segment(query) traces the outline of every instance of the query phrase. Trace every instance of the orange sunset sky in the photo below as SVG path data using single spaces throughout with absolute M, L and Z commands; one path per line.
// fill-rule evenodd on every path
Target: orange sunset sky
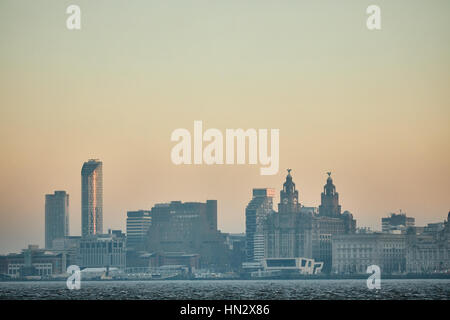
M 353 213 L 358 225 L 380 230 L 381 218 L 400 209 L 416 219 L 417 226 L 445 220 L 450 207 L 450 125 L 450 2 L 446 0 L 348 1 L 206 1 L 23 1 L 1 0 L 0 5 L 0 253 L 18 251 L 30 243 L 44 244 L 44 195 L 55 190 L 66 190 L 70 196 L 70 235 L 81 234 L 81 165 L 91 157 L 103 160 L 104 206 L 104 232 L 109 228 L 125 230 L 126 210 L 149 209 L 156 203 L 174 200 L 191 201 L 218 200 L 218 226 L 224 232 L 245 232 L 245 209 L 254 187 L 274 187 L 278 195 L 289 167 L 299 191 L 301 204 L 318 207 L 327 171 L 331 171 L 343 209 Z M 192 134 L 194 120 L 202 120 L 204 129 L 275 128 L 280 129 L 280 172 L 275 176 L 260 176 L 259 165 L 173 165 L 169 153 L 175 144 L 169 140 L 172 130 L 186 127 Z M 76 3 L 82 8 L 81 30 L 69 31 L 66 27 L 66 6 Z M 381 6 L 382 30 L 370 31 L 366 28 L 366 9 L 371 3 Z

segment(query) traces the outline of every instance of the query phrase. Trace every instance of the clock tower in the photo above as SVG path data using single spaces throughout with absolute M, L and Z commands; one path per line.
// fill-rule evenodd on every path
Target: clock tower
M 278 206 L 278 213 L 295 213 L 300 211 L 300 205 L 298 195 L 298 190 L 296 190 L 295 184 L 292 179 L 291 173 L 291 169 L 287 169 L 288 173 L 285 183 L 283 185 L 283 189 L 280 193 L 280 202 Z
M 341 217 L 341 207 L 339 204 L 339 195 L 336 191 L 336 188 L 331 177 L 331 172 L 327 172 L 328 176 L 324 190 L 321 196 L 321 204 L 319 207 L 319 216 L 337 217 Z

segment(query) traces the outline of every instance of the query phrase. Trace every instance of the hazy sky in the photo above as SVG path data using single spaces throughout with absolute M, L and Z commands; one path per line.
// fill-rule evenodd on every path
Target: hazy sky
M 309 1 L 182 0 L 178 1 L 0 1 L 0 253 L 18 251 L 29 243 L 44 244 L 44 195 L 55 190 L 66 190 L 70 195 L 70 229 L 72 236 L 81 234 L 81 166 L 89 157 L 103 160 L 104 192 L 104 228 L 125 228 L 126 210 L 150 209 L 155 203 L 173 200 L 192 201 L 218 200 L 218 223 L 221 230 L 227 232 L 243 232 L 245 228 L 245 208 L 254 187 L 275 187 L 278 194 L 286 175 L 285 168 L 290 167 L 303 205 L 318 206 L 327 171 L 332 171 L 343 209 L 353 213 L 358 225 L 380 229 L 380 218 L 400 209 L 415 217 L 418 225 L 444 220 L 450 208 L 450 125 L 450 1 L 397 0 Z M 179 127 L 193 130 L 193 120 L 202 120 L 204 128 L 257 128 L 280 128 L 280 173 L 273 176 L 260 176 L 258 166 L 176 166 L 170 161 L 171 132 Z M 81 6 L 82 30 L 70 32 L 66 27 L 66 9 L 71 3 Z M 370 32 L 366 27 L 366 9 L 371 3 L 381 6 L 382 30 Z

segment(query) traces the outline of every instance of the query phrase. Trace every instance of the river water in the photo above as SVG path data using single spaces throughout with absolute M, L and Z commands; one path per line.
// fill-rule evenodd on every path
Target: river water
M 162 281 L 82 281 L 80 290 L 68 290 L 65 282 L 47 281 L 7 282 L 0 282 L 0 299 L 4 300 L 17 299 L 78 299 L 89 300 L 106 299 L 110 300 L 139 299 L 155 300 L 162 299 L 200 299 L 217 300 L 264 299 L 299 300 L 322 299 L 381 299 L 385 300 L 396 299 L 421 299 L 446 300 L 450 299 L 450 279 L 423 279 L 381 280 L 381 290 L 369 290 L 366 284 L 366 280 L 356 280 L 209 280 L 187 281 L 180 280 Z

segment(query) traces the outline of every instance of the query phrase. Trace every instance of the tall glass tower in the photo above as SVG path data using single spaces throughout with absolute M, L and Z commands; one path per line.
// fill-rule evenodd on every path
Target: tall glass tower
M 81 172 L 82 198 L 82 236 L 85 237 L 91 235 L 102 234 L 103 230 L 103 190 L 102 167 L 102 162 L 96 159 L 92 159 L 83 164 Z

